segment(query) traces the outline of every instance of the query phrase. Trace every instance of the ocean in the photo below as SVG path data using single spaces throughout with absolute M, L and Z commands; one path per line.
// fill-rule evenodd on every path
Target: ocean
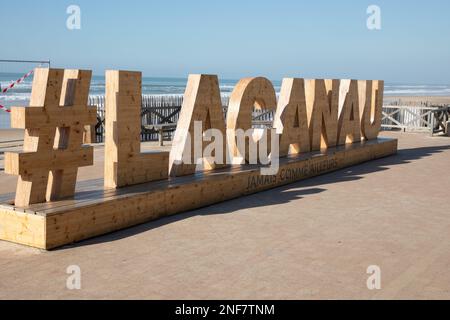
M 385 83 L 385 96 L 450 96 L 450 85 L 403 84 L 393 84 Z M 156 95 L 183 95 L 188 78 L 143 77 L 142 82 L 142 93 Z M 6 93 L 0 93 L 0 105 L 5 107 L 18 106 L 24 106 L 28 105 L 31 91 L 32 81 L 32 75 L 20 84 L 16 86 Z M 105 89 L 105 81 L 103 76 L 93 76 L 91 83 L 90 95 L 104 95 Z M 16 73 L 0 73 L 0 85 L 2 89 L 8 86 L 11 82 L 21 78 L 24 74 Z M 238 80 L 219 79 L 221 94 L 226 96 L 230 94 Z M 9 114 L 0 109 L 0 128 L 9 128 Z M 272 80 L 276 91 L 279 92 L 281 85 L 281 81 L 277 80 Z

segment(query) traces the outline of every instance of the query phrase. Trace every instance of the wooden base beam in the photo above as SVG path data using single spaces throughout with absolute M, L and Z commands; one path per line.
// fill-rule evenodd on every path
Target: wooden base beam
M 179 177 L 166 181 L 154 182 L 113 190 L 93 190 L 78 193 L 73 199 L 35 205 L 25 208 L 19 208 L 6 204 L 0 205 L 0 239 L 44 249 L 51 249 L 167 216 L 284 185 L 368 161 L 392 155 L 397 152 L 397 139 L 379 139 L 330 149 L 320 152 L 316 152 L 280 159 L 280 167 L 276 176 L 261 176 L 259 166 L 240 166 L 193 176 Z

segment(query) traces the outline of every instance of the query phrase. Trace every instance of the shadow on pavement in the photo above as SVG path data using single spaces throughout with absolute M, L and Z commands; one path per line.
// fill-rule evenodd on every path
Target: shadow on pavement
M 150 222 L 86 240 L 75 244 L 65 246 L 57 250 L 64 250 L 70 248 L 120 240 L 141 233 L 172 223 L 200 215 L 229 214 L 234 214 L 236 211 L 248 208 L 255 208 L 281 204 L 304 198 L 316 194 L 326 192 L 328 184 L 347 182 L 363 179 L 367 174 L 382 171 L 389 170 L 391 166 L 407 164 L 413 161 L 419 160 L 450 149 L 450 146 L 435 146 L 431 147 L 427 147 L 399 150 L 398 154 L 336 171 L 331 173 L 301 181 L 288 185 L 251 195 L 223 202 L 218 204 L 163 218 Z

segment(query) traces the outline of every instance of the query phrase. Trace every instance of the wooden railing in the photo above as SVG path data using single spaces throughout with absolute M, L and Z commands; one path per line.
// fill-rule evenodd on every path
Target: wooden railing
M 400 130 L 414 132 L 428 132 L 433 135 L 439 133 L 446 133 L 447 123 L 450 117 L 450 106 L 442 107 L 443 106 L 435 107 L 431 106 L 427 107 L 421 106 L 384 106 L 383 108 L 382 129 L 387 130 Z
M 177 124 L 183 100 L 183 96 L 179 95 L 168 96 L 144 95 L 142 97 L 141 126 L 141 141 L 155 141 L 172 140 L 175 128 L 172 126 L 165 126 L 169 129 L 164 129 L 164 136 L 160 138 L 160 132 L 151 125 Z M 104 138 L 105 108 L 105 100 L 104 96 L 90 96 L 88 104 L 97 106 L 97 123 L 94 129 L 92 127 L 90 142 L 103 142 Z M 254 121 L 260 123 L 269 122 L 273 120 L 273 112 L 267 112 L 263 110 L 256 110 L 254 113 Z M 222 102 L 224 115 L 226 116 L 229 97 L 222 97 Z
M 146 125 L 153 124 L 162 124 L 177 123 L 183 99 L 182 95 L 165 96 L 142 95 L 141 125 L 141 141 L 154 141 L 158 140 L 158 132 L 155 130 L 149 130 L 145 128 Z M 105 110 L 105 100 L 104 96 L 90 96 L 88 104 L 97 106 L 97 122 L 93 135 L 96 137 L 92 140 L 98 143 L 103 142 L 104 136 Z M 171 132 L 168 132 L 170 137 L 171 139 Z
M 433 134 L 442 132 L 446 132 L 446 125 L 450 118 L 450 106 L 445 107 L 419 106 L 392 106 L 388 105 L 383 107 L 382 130 L 396 130 L 426 132 Z M 172 140 L 175 126 L 165 126 L 164 136 L 160 138 L 160 132 L 152 127 L 152 125 L 177 124 L 183 100 L 183 95 L 164 96 L 148 95 L 143 95 L 142 99 L 141 126 L 142 130 L 141 137 L 142 141 L 155 141 Z M 89 104 L 97 106 L 97 124 L 92 131 L 92 142 L 103 142 L 104 132 L 105 106 L 105 101 L 104 96 L 91 96 Z M 265 127 L 272 122 L 274 116 L 273 111 L 255 110 L 253 117 L 254 123 L 256 127 Z M 228 101 L 228 97 L 222 97 L 222 102 L 224 115 L 226 116 Z

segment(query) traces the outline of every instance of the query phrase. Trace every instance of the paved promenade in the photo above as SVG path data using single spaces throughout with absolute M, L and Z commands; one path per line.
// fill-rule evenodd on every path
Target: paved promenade
M 381 135 L 399 138 L 399 153 L 395 156 L 360 165 L 291 185 L 163 219 L 48 252 L 0 241 L 0 299 L 58 298 L 81 299 L 133 299 L 355 299 L 450 299 L 450 138 L 416 134 L 384 133 Z M 81 290 L 68 291 L 66 268 L 74 264 L 81 268 Z M 100 178 L 103 147 L 96 147 L 96 167 L 81 169 L 81 180 Z M 368 290 L 366 269 L 374 264 L 381 268 L 381 290 Z M 5 176 L 0 160 L 0 193 L 14 192 L 16 178 Z

